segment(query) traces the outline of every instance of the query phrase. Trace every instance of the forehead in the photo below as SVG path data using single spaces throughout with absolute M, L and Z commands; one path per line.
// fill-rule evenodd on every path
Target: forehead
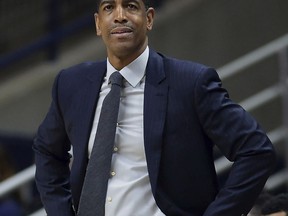
M 121 3 L 134 2 L 140 3 L 143 2 L 143 3 L 146 1 L 142 0 L 98 0 L 97 3 L 98 1 L 98 5 L 100 5 L 104 3 L 116 3 L 117 2 Z
M 286 213 L 283 211 L 275 213 L 274 213 L 267 215 L 270 216 L 286 216 Z
M 123 4 L 132 3 L 132 2 L 142 5 L 140 4 L 144 4 L 144 8 L 145 7 L 147 8 L 148 6 L 146 4 L 146 0 L 97 0 L 96 3 L 96 10 L 98 11 L 101 5 L 106 4 L 117 4 L 115 3 Z
M 116 4 L 117 2 L 121 4 L 125 4 L 134 2 L 141 5 L 142 3 L 147 10 L 149 6 L 150 8 L 150 1 L 148 0 L 97 0 L 96 3 L 96 10 L 98 11 L 100 6 L 107 3 L 108 4 Z

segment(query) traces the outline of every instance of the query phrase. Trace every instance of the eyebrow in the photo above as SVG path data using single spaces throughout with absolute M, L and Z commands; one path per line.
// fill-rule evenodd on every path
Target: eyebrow
M 99 4 L 99 7 L 103 5 L 103 4 L 115 2 L 115 0 L 101 0 Z
M 139 1 L 139 0 L 123 0 L 124 3 L 131 2 L 135 3 L 140 4 Z M 141 1 L 143 0 L 140 0 Z
M 110 3 L 110 4 L 115 2 L 115 0 L 101 0 L 99 6 L 99 7 L 102 6 L 102 5 L 108 3 L 106 4 Z M 139 4 L 140 4 L 139 0 L 123 0 L 123 3 L 132 2 Z

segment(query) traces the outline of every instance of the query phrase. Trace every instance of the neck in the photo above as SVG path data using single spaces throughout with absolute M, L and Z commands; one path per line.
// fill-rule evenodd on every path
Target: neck
M 119 71 L 139 57 L 145 50 L 148 44 L 148 41 L 146 41 L 141 48 L 137 50 L 132 53 L 129 53 L 125 54 L 121 53 L 120 55 L 116 55 L 110 54 L 108 52 L 108 57 L 109 61 L 114 68 Z

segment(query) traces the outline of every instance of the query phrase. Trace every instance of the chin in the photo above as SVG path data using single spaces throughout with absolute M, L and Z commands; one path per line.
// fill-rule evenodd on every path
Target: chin
M 126 44 L 121 43 L 123 44 L 119 44 L 119 45 L 114 47 L 113 49 L 113 53 L 114 53 L 118 56 L 125 56 L 129 54 L 131 54 L 135 52 L 136 52 L 136 50 L 134 46 L 129 46 L 129 44 L 125 43 Z

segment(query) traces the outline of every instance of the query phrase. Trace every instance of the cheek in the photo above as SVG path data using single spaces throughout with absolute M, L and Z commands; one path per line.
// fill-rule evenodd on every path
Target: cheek
M 107 34 L 109 26 L 108 24 L 109 22 L 110 21 L 102 18 L 100 19 L 98 19 L 98 23 L 96 23 L 97 28 L 97 32 L 99 36 L 101 36 Z
M 102 34 L 101 30 L 98 28 L 96 28 L 96 34 L 99 36 L 103 35 Z
M 102 24 L 102 25 L 99 26 L 98 32 L 98 36 L 107 37 L 109 36 L 109 32 L 108 27 Z

